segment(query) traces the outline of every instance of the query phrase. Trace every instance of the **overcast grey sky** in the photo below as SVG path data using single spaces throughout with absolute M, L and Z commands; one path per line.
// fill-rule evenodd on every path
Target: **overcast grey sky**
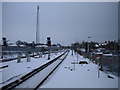
M 10 41 L 15 42 L 19 40 L 30 42 L 35 41 L 36 23 L 36 13 L 37 5 L 41 6 L 40 7 L 40 19 L 39 17 L 40 25 L 39 23 L 40 29 L 40 40 L 42 43 L 46 43 L 46 36 L 50 36 L 52 40 L 52 44 L 55 43 L 60 43 L 63 45 L 69 45 L 73 42 L 89 41 L 88 40 L 87 36 L 89 36 L 93 37 L 89 40 L 92 41 L 96 41 L 101 42 L 107 40 L 117 40 L 118 38 L 118 3 L 116 2 L 84 2 L 75 2 L 77 3 L 69 2 L 55 2 L 44 2 L 46 3 L 41 2 L 37 3 L 25 2 L 17 2 L 19 3 L 11 2 L 3 2 L 2 15 L 3 36 L 10 40 Z

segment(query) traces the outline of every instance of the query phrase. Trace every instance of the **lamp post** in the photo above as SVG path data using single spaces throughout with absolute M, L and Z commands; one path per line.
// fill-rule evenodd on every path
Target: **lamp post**
M 88 54 L 89 52 L 89 40 L 91 37 L 89 35 L 88 40 Z

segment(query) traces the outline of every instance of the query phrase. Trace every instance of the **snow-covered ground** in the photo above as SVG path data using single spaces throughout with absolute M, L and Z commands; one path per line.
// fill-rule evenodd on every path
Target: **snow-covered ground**
M 11 55 L 8 54 L 6 55 L 4 55 L 2 59 L 1 57 L 0 60 L 4 60 L 8 59 L 17 58 L 17 55 L 19 54 L 9 54 Z M 23 53 L 21 56 L 25 56 Z
M 111 76 L 115 78 L 114 79 L 110 78 L 108 78 L 107 74 L 103 72 L 100 71 L 100 76 L 98 79 L 98 66 L 89 61 L 87 58 L 83 58 L 83 56 L 78 56 L 78 60 L 77 57 L 77 56 L 75 53 L 72 57 L 71 52 L 70 52 L 67 57 L 56 71 L 47 79 L 41 87 L 38 88 L 118 88 L 118 77 L 113 75 Z M 89 63 L 87 64 L 75 64 L 75 71 L 74 68 L 74 64 L 72 64 L 70 63 L 76 61 L 74 62 L 82 61 L 86 61 Z M 72 69 L 74 70 L 71 70 Z
M 56 53 L 52 53 L 51 56 L 50 60 L 47 60 L 48 56 L 49 55 L 44 56 L 43 54 L 42 58 L 35 58 L 31 57 L 30 59 L 30 63 L 29 61 L 28 63 L 26 58 L 22 59 L 20 63 L 17 63 L 17 60 L 15 60 L 8 62 L 0 63 L 2 67 L 3 66 L 8 65 L 8 67 L 1 69 L 0 70 L 0 75 L 2 75 L 0 79 L 0 86 L 2 86 L 6 85 L 11 82 L 15 80 L 29 72 L 38 67 L 48 62 L 58 56 L 62 54 L 64 52 L 60 52 Z

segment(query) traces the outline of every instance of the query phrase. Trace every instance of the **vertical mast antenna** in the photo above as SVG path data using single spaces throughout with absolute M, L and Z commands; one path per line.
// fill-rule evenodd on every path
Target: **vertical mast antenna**
M 39 35 L 39 6 L 37 6 L 37 16 L 36 29 L 36 43 L 39 43 L 40 42 Z

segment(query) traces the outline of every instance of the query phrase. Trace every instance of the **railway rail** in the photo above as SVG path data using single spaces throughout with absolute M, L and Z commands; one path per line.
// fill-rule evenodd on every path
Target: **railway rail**
M 34 88 L 34 90 L 36 90 L 39 86 L 40 88 L 40 84 L 41 86 L 45 80 L 51 75 L 62 62 L 66 57 L 68 55 L 69 51 L 65 51 L 64 53 L 50 61 L 43 65 L 37 68 L 30 72 L 18 79 L 13 82 L 12 82 L 9 84 L 2 87 L 2 90 L 7 90 L 15 88 Z M 36 82 L 33 82 L 34 81 Z

